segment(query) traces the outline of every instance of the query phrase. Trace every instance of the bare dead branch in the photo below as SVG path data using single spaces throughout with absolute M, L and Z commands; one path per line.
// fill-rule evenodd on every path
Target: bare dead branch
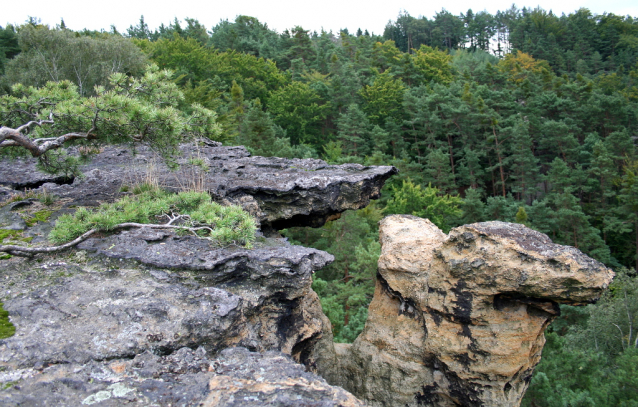
M 50 113 L 49 118 L 47 120 L 31 121 L 15 129 L 17 132 L 22 133 L 25 129 L 29 129 L 32 126 L 41 126 L 44 124 L 53 124 L 54 122 L 52 113 Z
M 33 157 L 39 157 L 50 150 L 62 147 L 64 143 L 76 139 L 89 139 L 96 138 L 94 134 L 89 132 L 85 133 L 69 133 L 53 138 L 49 138 L 43 142 L 29 138 L 16 129 L 14 129 L 2 126 L 0 129 L 0 148 L 14 146 L 22 147 L 28 150 Z M 27 125 L 24 125 L 19 128 L 22 128 Z
M 13 245 L 0 245 L 0 252 L 5 252 L 19 256 L 24 254 L 30 255 L 38 253 L 48 253 L 62 251 L 78 244 L 85 240 L 97 231 L 96 229 L 92 229 L 87 232 L 72 241 L 65 244 L 59 246 L 43 247 L 33 247 L 33 248 L 21 246 Z
M 98 229 L 92 229 L 72 241 L 59 246 L 41 247 L 29 247 L 14 245 L 0 245 L 0 252 L 3 252 L 18 256 L 23 256 L 28 257 L 40 253 L 51 253 L 65 250 L 75 246 L 85 240 L 98 231 Z M 128 222 L 116 225 L 110 231 L 135 227 L 137 228 L 141 228 L 145 227 L 153 229 L 178 229 L 190 232 L 197 236 L 195 232 L 202 230 L 213 232 L 212 228 L 207 226 L 193 227 L 165 224 L 145 224 Z

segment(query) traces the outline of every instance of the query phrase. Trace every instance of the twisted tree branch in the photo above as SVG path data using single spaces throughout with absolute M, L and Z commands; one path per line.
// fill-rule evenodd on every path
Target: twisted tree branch
M 72 241 L 59 246 L 41 247 L 29 247 L 14 245 L 0 245 L 0 252 L 4 252 L 12 255 L 19 256 L 29 257 L 39 253 L 50 253 L 62 251 L 73 247 L 87 239 L 96 232 L 104 230 L 92 229 Z M 140 228 L 147 227 L 153 229 L 178 229 L 185 230 L 194 234 L 195 236 L 197 231 L 202 230 L 213 231 L 212 227 L 206 226 L 193 227 L 168 224 L 145 224 L 129 222 L 116 225 L 110 231 L 134 227 Z

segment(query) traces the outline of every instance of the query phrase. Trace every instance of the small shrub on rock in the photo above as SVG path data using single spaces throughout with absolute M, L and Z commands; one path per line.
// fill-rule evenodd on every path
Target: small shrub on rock
M 145 188 L 136 195 L 127 196 L 114 203 L 104 204 L 94 210 L 80 208 L 72 215 L 61 215 L 49 236 L 49 240 L 58 245 L 72 240 L 93 229 L 106 232 L 128 226 L 132 227 L 147 224 L 154 227 L 175 229 L 209 239 L 221 245 L 237 244 L 251 247 L 255 238 L 256 224 L 252 216 L 238 206 L 223 206 L 212 201 L 208 193 L 189 191 L 173 194 L 157 188 Z

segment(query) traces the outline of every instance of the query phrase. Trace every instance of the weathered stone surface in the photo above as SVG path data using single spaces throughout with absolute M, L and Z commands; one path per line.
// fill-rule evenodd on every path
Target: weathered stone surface
M 223 351 L 215 358 L 211 358 L 204 348 L 182 348 L 166 356 L 161 356 L 148 352 L 137 354 L 133 359 L 116 359 L 105 361 L 91 361 L 85 364 L 58 364 L 38 370 L 26 369 L 10 373 L 0 372 L 0 381 L 19 381 L 8 389 L 0 392 L 0 403 L 4 406 L 79 406 L 83 405 L 118 406 L 129 404 L 161 406 L 245 406 L 279 406 L 284 407 L 303 406 L 322 407 L 341 406 L 345 407 L 365 405 L 343 389 L 328 385 L 323 379 L 306 371 L 302 365 L 297 364 L 288 356 L 279 352 L 271 351 L 261 354 L 242 348 L 230 348 Z
M 382 247 L 377 285 L 364 331 L 352 345 L 336 345 L 337 367 L 320 364 L 320 371 L 337 377 L 337 383 L 372 405 L 385 406 L 518 406 L 527 387 L 534 368 L 540 360 L 545 328 L 560 313 L 557 302 L 578 305 L 596 300 L 613 278 L 613 272 L 574 248 L 553 244 L 547 236 L 517 224 L 486 222 L 454 228 L 447 237 L 430 221 L 410 216 L 393 215 L 381 221 L 380 236 Z
M 323 354 L 334 357 L 330 325 L 311 286 L 311 274 L 334 260 L 327 252 L 290 245 L 283 239 L 259 234 L 253 250 L 234 246 L 219 248 L 208 240 L 142 228 L 97 236 L 80 244 L 76 249 L 54 255 L 41 254 L 32 259 L 13 258 L 0 261 L 0 296 L 16 330 L 15 336 L 0 341 L 0 388 L 10 384 L 10 389 L 0 393 L 1 405 L 119 405 L 136 402 L 147 405 L 264 406 L 352 406 L 364 405 L 342 389 L 334 388 L 303 369 L 314 370 Z M 122 197 L 122 186 L 151 182 L 172 190 L 195 189 L 208 191 L 217 201 L 242 205 L 260 220 L 263 232 L 294 225 L 320 225 L 345 210 L 361 208 L 377 197 L 385 180 L 397 170 L 392 167 L 330 166 L 322 161 L 251 157 L 243 147 L 221 147 L 212 143 L 204 147 L 182 146 L 181 169 L 171 173 L 148 149 L 139 149 L 137 156 L 122 148 L 107 147 L 83 168 L 84 177 L 73 180 L 53 178 L 36 170 L 32 160 L 0 162 L 0 198 L 7 197 L 12 189 L 39 188 L 56 197 L 54 206 L 46 207 L 36 200 L 17 202 L 0 209 L 0 227 L 16 229 L 37 244 L 45 244 L 52 222 L 63 213 L 71 213 L 79 206 L 93 206 Z M 303 368 L 279 353 L 258 354 L 247 351 L 279 351 L 308 366 Z M 33 223 L 33 214 L 47 210 L 48 220 Z M 236 345 L 249 349 L 223 351 Z
M 140 148 L 134 156 L 129 149 L 118 147 L 105 147 L 102 152 L 93 157 L 90 163 L 82 168 L 84 175 L 82 179 L 70 180 L 52 176 L 37 171 L 33 158 L 0 163 L 0 184 L 16 189 L 45 187 L 48 191 L 60 197 L 73 199 L 72 205 L 90 206 L 105 201 L 112 201 L 121 195 L 120 187 L 151 180 L 166 188 L 177 190 L 192 188 L 208 191 L 217 201 L 242 205 L 261 222 L 264 229 L 281 229 L 294 226 L 309 226 L 318 227 L 347 209 L 359 209 L 368 205 L 371 199 L 378 198 L 381 188 L 386 180 L 398 171 L 393 167 L 387 166 L 366 167 L 357 164 L 329 165 L 319 159 L 294 159 L 251 157 L 244 147 L 225 147 L 184 145 L 177 161 L 180 166 L 178 170 L 172 172 L 149 149 Z M 64 184 L 73 181 L 72 185 Z
M 90 360 L 101 360 L 134 356 L 147 350 L 165 353 L 184 347 L 203 346 L 208 352 L 217 352 L 226 347 L 238 345 L 261 351 L 275 349 L 290 354 L 304 352 L 322 332 L 321 306 L 310 288 L 312 273 L 333 260 L 332 256 L 322 251 L 289 245 L 281 239 L 267 239 L 255 249 L 214 249 L 209 241 L 140 229 L 101 239 L 91 239 L 83 244 L 84 249 L 115 258 L 112 262 L 95 261 L 95 266 L 81 266 L 74 257 L 69 261 L 45 264 L 47 273 L 66 277 L 52 284 L 47 278 L 5 300 L 4 305 L 17 329 L 15 336 L 0 341 L 0 366 L 13 369 L 56 363 L 85 363 Z M 24 274 L 39 266 L 35 262 L 16 261 L 14 267 L 7 265 L 2 273 L 0 285 L 9 288 Z M 129 261 L 122 267 L 118 266 L 122 259 L 137 259 L 142 265 Z

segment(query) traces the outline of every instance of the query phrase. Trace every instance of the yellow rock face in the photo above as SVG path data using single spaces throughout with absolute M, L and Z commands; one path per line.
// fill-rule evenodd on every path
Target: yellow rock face
M 382 246 L 376 290 L 364 331 L 352 345 L 337 345 L 339 384 L 372 405 L 385 406 L 425 405 L 440 406 L 518 406 L 528 386 L 534 367 L 538 364 L 545 341 L 544 330 L 560 311 L 558 303 L 580 305 L 595 301 L 612 280 L 614 272 L 572 247 L 553 244 L 547 236 L 520 225 L 501 222 L 486 222 L 457 227 L 447 236 L 428 220 L 404 215 L 394 215 L 381 220 L 380 239 Z

